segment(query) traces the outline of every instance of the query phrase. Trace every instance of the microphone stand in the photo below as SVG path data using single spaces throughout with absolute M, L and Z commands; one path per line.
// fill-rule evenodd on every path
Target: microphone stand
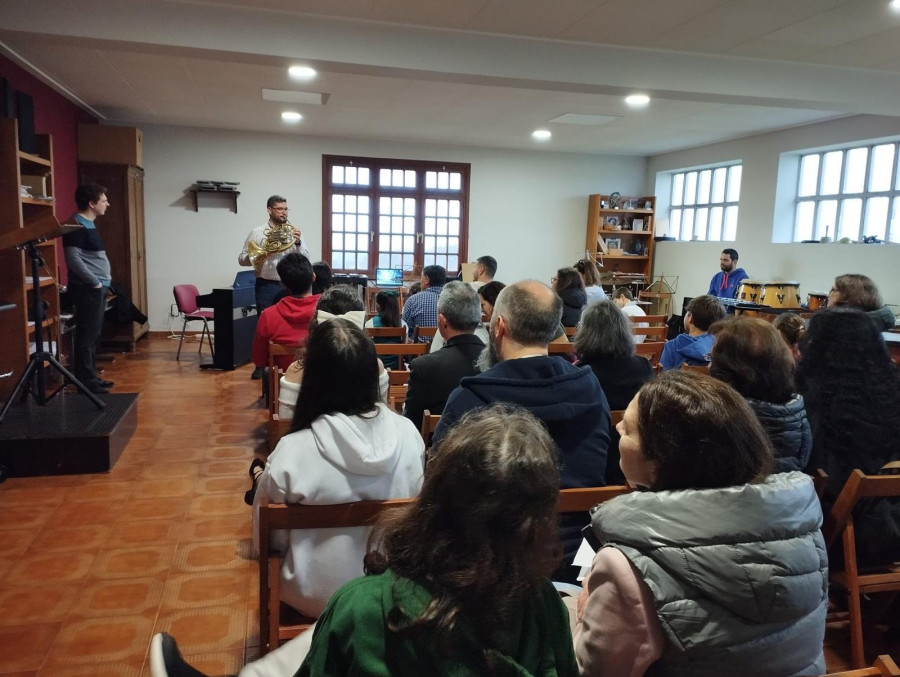
M 32 262 L 32 312 L 35 328 L 35 352 L 31 354 L 28 364 L 0 413 L 0 423 L 1 425 L 13 402 L 22 394 L 23 400 L 29 391 L 39 406 L 43 406 L 51 399 L 46 394 L 46 377 L 43 366 L 45 362 L 63 376 L 63 385 L 68 381 L 75 385 L 79 392 L 88 396 L 98 409 L 106 408 L 106 404 L 91 392 L 48 351 L 44 351 L 43 327 L 44 313 L 43 304 L 41 300 L 40 269 L 44 263 L 36 245 L 49 238 L 42 237 L 18 245 L 16 249 L 27 250 Z

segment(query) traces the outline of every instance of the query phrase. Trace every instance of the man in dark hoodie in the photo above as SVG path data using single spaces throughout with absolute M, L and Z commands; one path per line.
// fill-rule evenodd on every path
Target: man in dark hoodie
M 721 271 L 712 278 L 707 294 L 723 298 L 735 298 L 738 287 L 743 280 L 749 277 L 743 268 L 738 267 L 738 253 L 735 249 L 729 248 L 722 251 L 720 258 L 720 265 Z
M 277 264 L 277 272 L 283 285 L 290 294 L 263 311 L 259 318 L 252 348 L 252 358 L 255 365 L 260 368 L 265 367 L 268 361 L 268 346 L 270 341 L 288 344 L 298 344 L 308 336 L 310 321 L 314 315 L 319 296 L 311 293 L 312 285 L 315 278 L 311 262 L 304 255 L 293 252 L 284 256 Z M 290 355 L 277 356 L 277 365 L 282 369 L 289 367 L 294 358 Z
M 505 287 L 497 298 L 490 326 L 488 352 L 490 368 L 478 375 L 465 378 L 449 397 L 433 439 L 433 452 L 439 454 L 441 441 L 451 428 L 466 412 L 500 402 L 521 406 L 529 411 L 544 423 L 559 450 L 560 488 L 572 488 L 604 486 L 606 458 L 610 439 L 610 411 L 606 396 L 590 368 L 574 366 L 561 357 L 548 355 L 548 345 L 557 332 L 562 312 L 562 301 L 550 288 L 538 281 L 524 281 Z M 564 563 L 554 580 L 574 580 L 577 570 L 571 563 L 580 541 L 580 528 L 587 523 L 587 514 L 563 517 L 561 531 L 565 552 Z

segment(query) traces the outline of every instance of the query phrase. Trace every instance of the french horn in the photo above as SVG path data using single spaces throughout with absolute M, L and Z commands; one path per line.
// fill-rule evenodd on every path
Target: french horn
M 247 250 L 248 256 L 254 268 L 258 273 L 263 262 L 272 255 L 286 251 L 295 245 L 294 227 L 287 220 L 284 224 L 270 225 L 264 232 L 264 238 L 262 244 L 252 241 L 248 243 Z

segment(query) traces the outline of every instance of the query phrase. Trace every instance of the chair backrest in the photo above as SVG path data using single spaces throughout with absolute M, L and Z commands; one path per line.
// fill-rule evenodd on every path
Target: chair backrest
M 611 413 L 611 426 L 614 427 L 623 419 L 625 410 L 613 410 L 609 413 Z
M 632 326 L 632 332 L 634 336 L 645 336 L 650 342 L 659 341 L 665 341 L 667 337 L 668 327 L 664 326 L 654 327 L 646 327 Z
M 399 414 L 402 414 L 403 408 L 408 390 L 408 385 L 389 385 L 388 392 L 388 406 Z
M 825 520 L 822 530 L 826 543 L 826 547 L 830 548 L 842 535 L 845 529 L 852 524 L 852 513 L 859 501 L 865 498 L 900 498 L 900 475 L 864 475 L 861 470 L 857 469 L 852 472 L 836 500 L 829 514 Z
M 643 316 L 637 315 L 638 316 L 631 315 L 627 317 L 635 324 L 646 324 L 650 326 L 667 325 L 667 317 L 664 315 L 647 315 Z
M 289 432 L 292 422 L 291 418 L 281 419 L 277 413 L 271 415 L 267 424 L 268 432 L 268 450 L 270 454 L 274 450 L 281 438 Z
M 415 344 L 420 338 L 433 339 L 436 335 L 437 331 L 437 327 L 431 327 L 417 326 L 414 330 L 412 340 Z
M 406 366 L 402 358 L 405 356 L 418 356 L 428 354 L 429 345 L 424 343 L 417 344 L 413 343 L 409 344 L 399 343 L 401 344 L 375 344 L 376 355 L 392 355 L 398 357 L 398 370 L 406 370 Z
M 397 371 L 393 370 L 388 370 L 389 384 L 391 386 L 399 386 L 408 384 L 410 376 L 410 371 L 408 370 Z
M 820 502 L 827 486 L 828 475 L 823 469 L 819 468 L 810 474 L 813 482 L 816 493 L 820 500 Z
M 280 586 L 281 554 L 273 549 L 271 540 L 274 530 L 333 528 L 345 528 L 372 525 L 383 512 L 404 508 L 416 499 L 395 499 L 362 501 L 333 505 L 290 505 L 272 504 L 260 506 L 257 524 L 259 545 L 260 603 L 260 651 L 263 655 L 278 647 L 282 641 L 296 636 L 309 627 L 313 619 L 302 619 L 300 625 L 284 626 L 281 621 Z M 560 490 L 558 513 L 586 512 L 595 505 L 631 491 L 627 486 L 604 487 Z
M 405 341 L 407 333 L 407 328 L 400 326 L 402 327 L 366 327 L 365 330 L 366 334 L 374 339 L 377 338 L 399 338 Z
M 437 427 L 441 417 L 440 413 L 433 416 L 427 408 L 423 413 L 420 431 L 421 434 L 426 446 L 430 446 L 430 442 L 431 436 Z
M 696 373 L 709 374 L 709 365 L 691 365 L 685 362 L 681 365 L 680 369 L 687 371 L 692 371 Z
M 665 345 L 665 341 L 653 342 L 646 342 L 635 344 L 635 350 L 637 354 L 648 359 L 655 370 L 658 370 L 659 366 L 659 362 Z
M 566 336 L 570 338 L 570 339 L 576 336 L 578 328 L 577 326 L 572 326 L 574 327 L 564 327 L 565 332 Z
M 562 355 L 575 354 L 575 347 L 574 343 L 550 343 L 548 346 L 548 355 Z
M 890 655 L 879 655 L 876 659 L 871 667 L 834 673 L 829 673 L 824 677 L 896 677 L 900 676 L 900 669 Z
M 195 312 L 199 309 L 197 304 L 196 299 L 199 294 L 198 288 L 193 285 L 176 285 L 172 288 L 178 310 L 185 315 L 189 315 Z
M 278 365 L 277 357 L 282 356 L 294 356 L 298 349 L 298 344 L 286 344 L 270 341 L 268 345 L 268 353 L 267 362 L 268 370 L 268 401 L 270 414 L 276 414 L 279 408 L 278 401 L 280 391 L 280 378 L 283 374 Z

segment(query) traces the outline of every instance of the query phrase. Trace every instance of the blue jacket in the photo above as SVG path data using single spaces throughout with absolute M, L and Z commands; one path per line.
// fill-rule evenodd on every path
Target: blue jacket
M 663 370 L 678 368 L 684 363 L 691 365 L 708 365 L 710 361 L 709 355 L 714 344 L 714 337 L 707 333 L 696 336 L 685 334 L 679 334 L 676 338 L 666 342 L 660 361 Z
M 736 298 L 737 288 L 743 280 L 749 277 L 743 268 L 737 268 L 730 273 L 720 272 L 713 276 L 707 294 L 723 298 Z
M 775 452 L 776 473 L 803 470 L 808 464 L 812 448 L 812 435 L 805 408 L 804 398 L 796 393 L 792 399 L 781 405 L 748 398 L 747 401 L 765 430 Z
M 560 488 L 574 488 L 604 486 L 607 451 L 609 446 L 611 417 L 607 398 L 590 368 L 575 366 L 558 356 L 523 358 L 503 361 L 482 374 L 462 379 L 459 386 L 450 395 L 433 438 L 433 451 L 439 453 L 440 442 L 447 434 L 450 427 L 469 411 L 501 402 L 520 406 L 528 410 L 544 423 L 559 450 Z M 578 569 L 570 565 L 581 540 L 580 529 L 588 523 L 589 515 L 585 513 L 562 516 L 561 535 L 564 548 L 564 565 L 552 578 L 573 582 Z

